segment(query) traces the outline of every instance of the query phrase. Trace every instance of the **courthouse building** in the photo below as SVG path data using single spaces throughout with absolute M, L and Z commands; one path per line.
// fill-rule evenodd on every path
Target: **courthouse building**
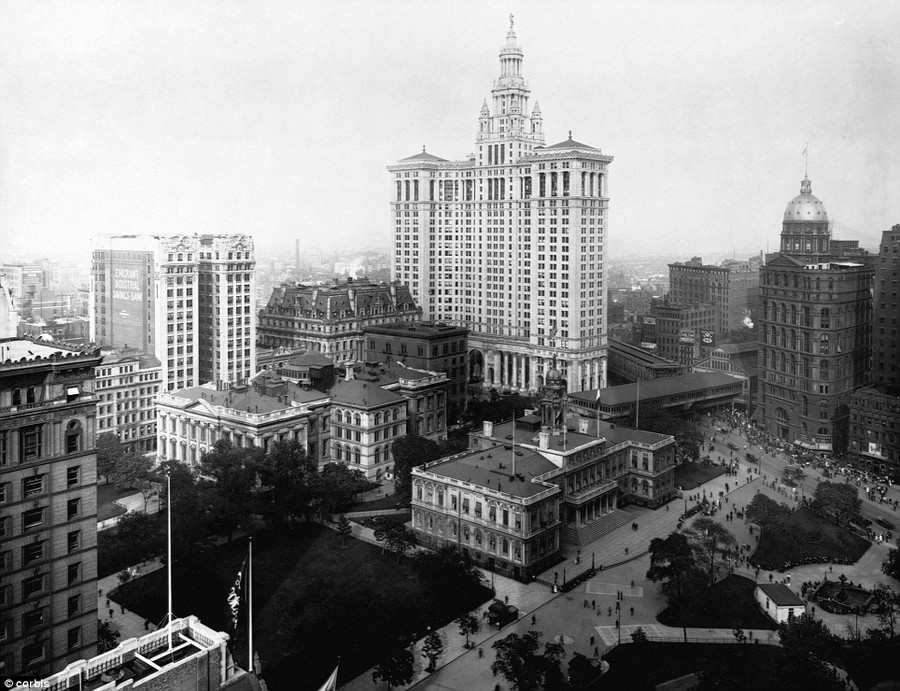
M 570 391 L 606 386 L 606 255 L 609 154 L 571 137 L 547 146 L 540 106 L 530 103 L 531 93 L 522 71 L 523 55 L 512 22 L 500 54 L 500 73 L 478 116 L 475 150 L 462 160 L 448 160 L 423 150 L 388 167 L 392 180 L 393 278 L 409 286 L 426 319 L 470 328 L 470 370 L 483 371 L 483 387 L 532 392 L 539 390 L 554 358 Z
M 97 609 L 96 402 L 93 392 L 94 369 L 100 364 L 100 354 L 36 340 L 2 339 L 0 343 L 0 676 L 49 674 L 96 651 L 98 614 Z

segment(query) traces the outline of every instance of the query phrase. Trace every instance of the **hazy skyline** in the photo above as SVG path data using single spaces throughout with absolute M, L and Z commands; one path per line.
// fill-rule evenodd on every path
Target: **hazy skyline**
M 799 192 L 807 141 L 813 193 L 824 201 L 837 237 L 875 247 L 881 231 L 900 221 L 900 61 L 895 28 L 900 25 L 900 2 L 665 1 L 571 2 L 221 2 L 0 1 L 0 235 L 3 247 L 89 259 L 89 236 L 99 233 L 249 232 L 262 248 L 299 239 L 313 246 L 390 246 L 390 179 L 386 166 L 423 149 L 454 161 L 473 151 L 478 113 L 499 71 L 498 56 L 512 12 L 524 54 L 523 73 L 541 107 L 549 145 L 572 136 L 611 154 L 609 242 L 611 256 L 642 251 L 671 254 L 671 260 L 776 250 L 784 206 Z

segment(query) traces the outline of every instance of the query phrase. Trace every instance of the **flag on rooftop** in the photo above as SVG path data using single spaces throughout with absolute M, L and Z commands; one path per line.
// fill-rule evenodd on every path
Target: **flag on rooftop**
M 246 595 L 246 587 L 245 576 L 247 569 L 248 556 L 246 556 L 240 569 L 237 573 L 234 583 L 227 597 L 227 603 L 230 614 L 231 631 L 232 633 L 237 629 L 239 621 L 241 608 Z

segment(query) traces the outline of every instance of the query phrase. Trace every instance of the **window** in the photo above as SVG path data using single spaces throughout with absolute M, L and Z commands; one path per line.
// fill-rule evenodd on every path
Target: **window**
M 23 633 L 42 625 L 45 620 L 45 608 L 40 608 L 38 609 L 28 611 L 22 614 L 22 623 Z
M 69 649 L 71 650 L 79 647 L 80 641 L 80 626 L 72 628 L 68 630 L 67 639 L 67 644 Z
M 67 487 L 75 486 L 79 484 L 79 476 L 80 466 L 76 466 L 67 468 Z
M 44 475 L 39 475 L 23 479 L 23 497 L 26 499 L 43 494 L 44 490 Z
M 22 529 L 25 530 L 33 529 L 42 525 L 44 521 L 44 507 L 40 507 L 38 508 L 30 509 L 22 513 Z
M 8 431 L 0 431 L 0 467 L 8 465 Z
M 77 517 L 80 513 L 80 498 L 75 498 L 67 501 L 67 520 L 71 520 Z
M 71 585 L 79 580 L 80 562 L 72 564 L 69 564 L 67 568 L 67 584 Z
M 80 448 L 81 427 L 80 422 L 76 420 L 73 420 L 68 423 L 65 436 L 65 445 L 66 453 L 76 453 Z
M 68 617 L 71 617 L 75 615 L 80 611 L 81 607 L 81 594 L 76 594 L 69 597 L 67 603 L 67 607 Z
M 46 641 L 40 641 L 22 646 L 22 665 L 27 668 L 43 661 L 46 655 Z
M 9 492 L 8 491 L 9 483 L 0 483 L 0 503 L 4 503 L 8 500 L 8 496 Z
M 24 566 L 44 558 L 45 541 L 40 541 L 40 542 L 29 544 L 22 547 L 22 559 Z
M 28 577 L 22 581 L 22 595 L 23 599 L 27 599 L 44 591 L 45 587 L 45 574 L 39 574 L 39 575 Z
M 78 549 L 80 545 L 80 531 L 72 531 L 68 533 L 67 540 L 67 551 L 70 553 Z
M 31 425 L 22 428 L 20 431 L 20 462 L 24 463 L 35 459 L 40 458 L 42 449 L 42 425 Z

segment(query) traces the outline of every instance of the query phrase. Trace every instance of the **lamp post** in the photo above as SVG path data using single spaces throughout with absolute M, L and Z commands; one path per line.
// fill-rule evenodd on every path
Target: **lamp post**
M 596 553 L 592 552 L 592 573 L 595 569 L 595 554 Z

